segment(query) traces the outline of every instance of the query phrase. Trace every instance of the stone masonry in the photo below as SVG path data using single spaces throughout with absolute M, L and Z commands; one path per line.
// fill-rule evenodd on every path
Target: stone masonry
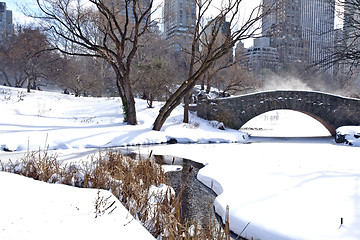
M 262 92 L 235 97 L 215 99 L 199 98 L 196 108 L 197 115 L 208 120 L 216 120 L 224 123 L 224 126 L 235 129 L 239 129 L 247 122 L 253 118 L 263 113 L 274 110 L 284 109 L 297 111 L 309 115 L 323 124 L 329 131 L 334 136 L 337 128 L 341 126 L 352 125 L 360 125 L 360 99 L 346 98 L 321 92 L 303 91 L 274 91 Z

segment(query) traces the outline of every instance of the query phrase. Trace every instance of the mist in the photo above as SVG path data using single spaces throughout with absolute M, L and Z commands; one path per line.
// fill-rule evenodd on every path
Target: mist
M 310 91 L 314 91 L 314 89 L 312 88 L 306 83 L 300 79 L 295 77 L 288 77 L 272 76 L 274 77 L 267 78 L 264 82 L 263 86 L 259 89 L 262 91 L 277 90 L 297 90 Z
M 305 77 L 300 77 L 289 75 L 279 75 L 273 73 L 266 76 L 261 87 L 257 90 L 259 91 L 282 90 L 288 90 L 311 91 L 318 91 L 333 94 L 345 96 L 352 96 L 354 89 L 346 89 L 344 85 L 339 83 L 336 79 L 327 75 L 321 75 L 317 74 L 309 75 Z

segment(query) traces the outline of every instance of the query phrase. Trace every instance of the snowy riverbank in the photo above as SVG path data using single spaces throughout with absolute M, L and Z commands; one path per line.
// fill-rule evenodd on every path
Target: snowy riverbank
M 244 233 L 248 238 L 263 239 L 359 239 L 360 211 L 360 197 L 358 191 L 360 186 L 358 157 L 360 148 L 335 144 L 332 138 L 307 142 L 303 140 L 295 142 L 285 138 L 279 142 L 271 142 L 244 144 L 228 144 L 152 145 L 141 149 L 145 154 L 152 150 L 157 154 L 173 155 L 198 161 L 207 165 L 199 171 L 198 179 L 210 187 L 213 182 L 213 188 L 218 194 L 215 205 L 217 212 L 222 216 L 227 205 L 230 207 L 230 226 L 235 232 L 239 232 L 250 222 Z M 151 131 L 151 125 L 162 103 L 155 103 L 155 108 L 147 109 L 145 101 L 137 100 L 138 125 L 130 126 L 122 123 L 122 111 L 119 98 L 77 98 L 68 95 L 36 91 L 28 94 L 22 89 L 0 87 L 0 107 L 2 111 L 0 122 L 0 161 L 16 160 L 22 156 L 26 150 L 37 150 L 46 146 L 52 149 L 57 149 L 62 160 L 69 162 L 86 159 L 87 155 L 95 153 L 94 147 L 135 146 L 139 144 L 149 144 L 166 142 L 173 137 L 180 142 L 205 143 L 211 142 L 242 143 L 249 140 L 247 134 L 233 130 L 222 131 L 215 128 L 213 124 L 191 115 L 189 124 L 182 124 L 182 107 L 174 111 L 160 132 Z M 5 207 L 0 216 L 0 239 L 24 239 L 24 233 L 27 239 L 68 239 L 78 236 L 88 239 L 108 238 L 143 239 L 153 238 L 119 206 L 116 215 L 109 215 L 101 219 L 94 219 L 94 203 L 97 191 L 43 183 L 11 174 L 0 172 L 0 181 L 1 185 L 0 204 Z M 131 147 L 136 153 L 141 150 L 137 147 Z M 305 125 L 302 118 L 300 123 L 295 126 Z M 3 150 L 16 150 L 16 152 L 7 152 Z M 102 190 L 103 195 L 110 194 Z M 344 225 L 340 225 L 342 217 Z
M 224 131 L 218 130 L 209 122 L 191 115 L 189 124 L 182 124 L 182 108 L 177 108 L 171 115 L 160 132 L 150 130 L 161 105 L 159 102 L 154 103 L 155 107 L 151 109 L 147 108 L 146 100 L 136 99 L 138 125 L 134 126 L 123 124 L 122 108 L 120 98 L 75 98 L 74 96 L 57 93 L 41 92 L 35 91 L 29 94 L 23 89 L 0 87 L 0 103 L 2 114 L 0 121 L 0 129 L 1 133 L 0 144 L 1 149 L 14 150 L 18 151 L 30 149 L 35 150 L 46 145 L 51 149 L 61 149 L 124 146 L 130 145 L 164 143 L 174 137 L 180 142 L 193 143 L 200 142 L 242 142 L 246 140 L 247 135 L 241 132 L 229 129 Z

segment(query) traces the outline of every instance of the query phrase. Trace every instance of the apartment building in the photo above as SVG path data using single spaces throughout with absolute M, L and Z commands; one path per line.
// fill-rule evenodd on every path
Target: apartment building
M 164 0 L 164 7 L 163 11 L 164 19 L 164 32 L 165 36 L 169 43 L 170 48 L 176 51 L 180 51 L 185 50 L 190 48 L 192 42 L 196 19 L 196 8 L 195 1 L 191 0 Z

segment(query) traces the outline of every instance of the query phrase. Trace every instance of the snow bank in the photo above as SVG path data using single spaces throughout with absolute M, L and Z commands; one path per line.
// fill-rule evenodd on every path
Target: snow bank
M 107 206 L 115 202 L 110 209 L 114 211 L 107 210 L 101 215 L 95 218 L 95 203 L 98 196 L 98 189 L 86 189 L 76 188 L 58 184 L 50 184 L 17 175 L 4 172 L 0 172 L 0 195 L 1 211 L 0 224 L 1 228 L 0 233 L 0 239 L 5 240 L 9 239 L 16 240 L 31 239 L 46 240 L 50 239 L 54 240 L 75 239 L 112 239 L 118 235 L 122 239 L 154 239 L 154 237 L 133 218 L 124 207 L 110 192 L 103 190 L 99 190 L 99 196 L 105 198 L 110 197 L 105 205 Z
M 226 205 L 230 210 L 230 227 L 235 233 L 240 233 L 246 228 L 242 236 L 248 238 L 271 240 L 286 239 L 308 240 L 313 239 L 320 240 L 339 239 L 360 240 L 360 218 L 359 171 L 359 148 L 352 148 L 334 143 L 331 137 L 328 138 L 318 138 L 316 142 L 312 141 L 293 141 L 285 138 L 280 142 L 269 142 L 246 144 L 195 144 L 187 145 L 184 152 L 184 146 L 179 145 L 163 146 L 149 146 L 149 150 L 153 150 L 153 154 L 170 154 L 206 164 L 198 173 L 198 179 L 218 194 L 214 204 L 217 213 L 225 220 Z
M 147 108 L 146 100 L 136 99 L 136 105 L 138 121 L 138 125 L 134 126 L 124 124 L 120 98 L 86 98 L 56 93 L 36 91 L 27 94 L 24 89 L 17 89 L 0 86 L 0 107 L 2 111 L 2 116 L 0 120 L 0 142 L 1 150 L 21 151 L 26 150 L 35 150 L 47 146 L 51 149 L 96 148 L 119 146 L 130 146 L 142 144 L 153 144 L 164 143 L 173 138 L 182 143 L 211 142 L 245 142 L 248 134 L 233 130 L 219 130 L 208 121 L 202 120 L 191 113 L 189 125 L 182 123 L 183 110 L 181 106 L 175 109 L 164 125 L 161 131 L 152 131 L 152 125 L 163 103 L 155 102 L 152 109 Z
M 336 142 L 340 143 L 344 143 L 349 145 L 354 146 L 360 147 L 360 126 L 345 126 L 338 128 L 336 131 Z

